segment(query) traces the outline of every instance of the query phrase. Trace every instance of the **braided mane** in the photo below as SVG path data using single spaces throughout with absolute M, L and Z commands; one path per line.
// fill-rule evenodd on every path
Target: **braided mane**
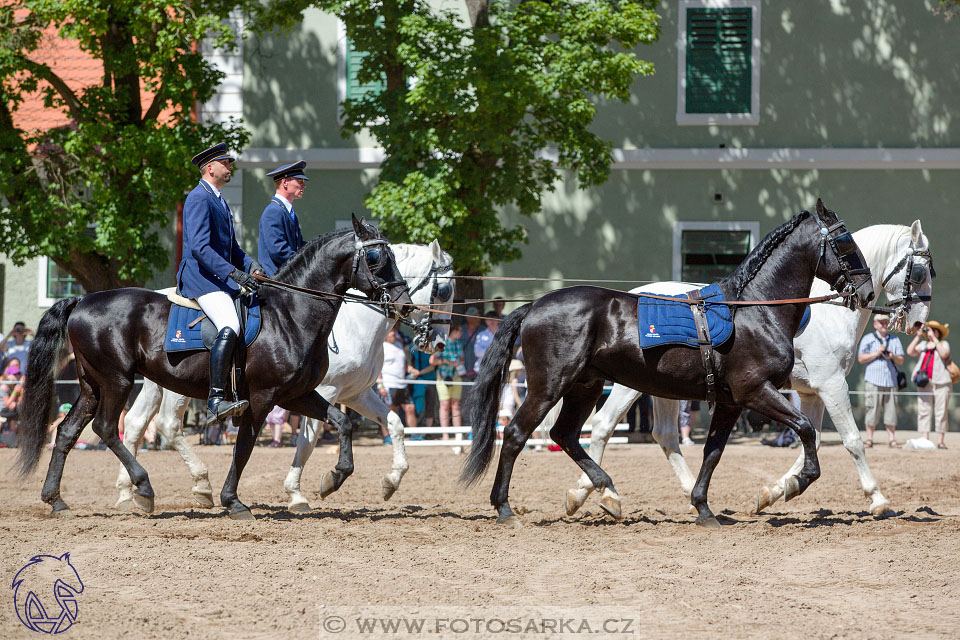
M 740 299 L 744 288 L 755 277 L 771 254 L 787 236 L 791 234 L 803 221 L 812 215 L 809 211 L 804 210 L 772 231 L 755 247 L 740 266 L 724 280 L 729 282 L 736 293 L 736 298 Z

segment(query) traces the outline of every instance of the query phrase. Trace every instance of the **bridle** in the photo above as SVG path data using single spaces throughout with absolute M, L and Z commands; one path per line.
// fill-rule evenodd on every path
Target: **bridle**
M 928 250 L 917 250 L 911 244 L 904 257 L 899 261 L 882 281 L 881 288 L 885 286 L 896 274 L 905 269 L 904 281 L 899 298 L 894 298 L 889 300 L 890 309 L 882 309 L 888 311 L 892 317 L 890 322 L 895 326 L 905 318 L 910 308 L 915 303 L 929 302 L 933 297 L 929 295 L 919 295 L 913 290 L 923 285 L 927 278 L 927 270 L 929 269 L 931 279 L 936 277 L 936 272 L 933 265 L 932 253 Z M 927 258 L 927 264 L 915 264 L 915 257 Z
M 399 318 L 406 318 L 410 312 L 405 314 L 396 309 L 396 301 L 404 292 L 408 292 L 408 287 L 405 280 L 381 282 L 374 272 L 382 267 L 386 259 L 386 251 L 389 251 L 388 241 L 381 238 L 362 241 L 358 237 L 354 244 L 355 250 L 351 272 L 350 288 L 360 289 L 357 283 L 361 264 L 365 265 L 368 273 L 368 279 L 379 298 L 378 300 L 371 296 L 371 300 L 383 307 L 385 315 L 389 313 L 392 308 Z M 386 289 L 403 286 L 396 298 L 392 298 Z
M 819 269 L 819 263 L 825 257 L 827 244 L 829 244 L 840 266 L 841 272 L 835 282 L 831 284 L 831 288 L 847 298 L 851 309 L 855 309 L 857 303 L 855 294 L 858 289 L 871 279 L 871 273 L 869 267 L 864 262 L 852 235 L 846 228 L 844 222 L 840 220 L 828 227 L 822 222 L 818 216 L 813 215 L 820 229 L 820 251 L 815 272 Z M 860 282 L 855 282 L 856 277 L 860 277 Z
M 409 292 L 411 299 L 415 293 L 424 287 L 427 283 L 432 281 L 430 300 L 431 311 L 420 322 L 412 322 L 405 318 L 400 321 L 412 328 L 414 332 L 414 344 L 421 350 L 425 350 L 429 343 L 429 332 L 432 325 L 451 325 L 450 313 L 444 318 L 434 318 L 434 314 L 440 310 L 433 310 L 433 305 L 438 301 L 445 302 L 451 299 L 453 294 L 453 287 L 450 277 L 446 278 L 447 282 L 441 285 L 439 281 L 441 273 L 454 270 L 452 263 L 438 265 L 436 261 L 432 261 L 431 268 L 424 278 L 414 289 Z

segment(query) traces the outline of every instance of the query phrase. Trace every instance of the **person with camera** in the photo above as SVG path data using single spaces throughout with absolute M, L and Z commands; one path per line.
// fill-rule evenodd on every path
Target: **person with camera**
M 27 327 L 24 322 L 18 321 L 0 344 L 0 354 L 2 354 L 3 364 L 4 369 L 9 365 L 12 359 L 17 359 L 19 369 L 25 373 L 28 366 L 29 352 L 32 342 L 32 338 L 34 334 L 33 330 Z
M 873 434 L 882 417 L 889 439 L 888 446 L 892 448 L 902 448 L 901 444 L 896 441 L 895 434 L 897 419 L 897 401 L 896 397 L 898 372 L 897 367 L 904 363 L 904 353 L 900 340 L 888 333 L 890 318 L 886 315 L 876 315 L 873 322 L 874 332 L 864 336 L 860 343 L 858 353 L 858 362 L 865 366 L 865 418 L 866 438 L 864 445 L 869 448 L 873 446 Z
M 946 449 L 945 438 L 948 422 L 947 408 L 952 384 L 952 379 L 947 367 L 951 364 L 949 344 L 945 339 L 949 333 L 949 324 L 942 324 L 936 321 L 928 321 L 915 337 L 906 350 L 908 355 L 919 358 L 914 369 L 913 378 L 919 392 L 917 414 L 918 430 L 924 439 L 929 439 L 930 419 L 934 419 L 934 429 L 938 435 L 938 449 Z

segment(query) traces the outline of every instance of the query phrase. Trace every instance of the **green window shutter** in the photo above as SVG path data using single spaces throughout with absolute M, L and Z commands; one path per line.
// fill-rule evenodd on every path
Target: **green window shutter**
M 687 10 L 686 77 L 686 113 L 751 113 L 752 43 L 752 10 L 748 8 L 736 8 L 720 9 L 692 8 Z
M 732 273 L 750 252 L 751 235 L 750 231 L 709 230 L 684 230 L 682 234 L 681 247 L 682 264 L 681 269 L 681 280 L 689 282 L 713 283 Z
M 364 51 L 359 51 L 355 50 L 352 40 L 348 38 L 346 44 L 346 73 L 347 85 L 346 98 L 355 100 L 363 97 L 369 93 L 379 94 L 386 90 L 386 80 L 384 78 L 377 82 L 361 84 L 358 79 L 358 73 L 363 60 L 368 54 Z

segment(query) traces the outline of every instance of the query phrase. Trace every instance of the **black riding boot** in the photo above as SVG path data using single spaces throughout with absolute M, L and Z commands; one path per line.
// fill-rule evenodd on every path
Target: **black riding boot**
M 231 367 L 237 339 L 236 333 L 230 328 L 226 326 L 218 335 L 210 353 L 210 385 L 208 401 L 208 422 L 212 420 L 220 421 L 229 416 L 240 416 L 250 404 L 247 400 L 232 401 L 225 398 L 226 379 Z

